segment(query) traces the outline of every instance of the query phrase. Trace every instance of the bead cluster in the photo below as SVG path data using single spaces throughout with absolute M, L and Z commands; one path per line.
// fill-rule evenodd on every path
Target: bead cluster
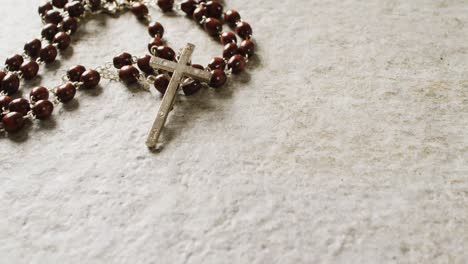
M 25 44 L 23 53 L 14 55 L 6 59 L 4 68 L 0 70 L 0 116 L 1 122 L 0 129 L 10 133 L 19 131 L 24 125 L 26 119 L 34 119 L 43 120 L 50 117 L 56 104 L 69 102 L 74 98 L 77 90 L 81 88 L 92 89 L 96 87 L 102 78 L 116 79 L 107 66 L 89 70 L 79 64 L 69 69 L 63 79 L 63 83 L 51 89 L 40 86 L 32 89 L 29 95 L 29 99 L 21 98 L 12 99 L 19 90 L 21 79 L 30 80 L 37 76 L 40 64 L 49 64 L 55 61 L 59 52 L 67 49 L 71 43 L 71 37 L 78 29 L 80 19 L 92 14 L 104 12 L 114 14 L 123 11 L 129 10 L 139 19 L 147 24 L 148 32 L 152 39 L 148 46 L 149 54 L 168 60 L 177 61 L 178 57 L 172 48 L 163 43 L 164 27 L 158 22 L 152 22 L 145 1 L 139 0 L 52 0 L 39 6 L 38 11 L 45 25 L 41 32 L 41 39 L 35 39 Z M 184 0 L 177 5 L 188 17 L 192 18 L 204 28 L 208 34 L 217 38 L 224 45 L 222 56 L 213 58 L 206 67 L 192 63 L 192 67 L 212 72 L 212 78 L 208 85 L 216 89 L 223 86 L 231 73 L 236 74 L 244 70 L 249 57 L 254 54 L 255 45 L 252 40 L 252 29 L 248 23 L 244 22 L 238 12 L 233 9 L 223 13 L 223 7 L 218 1 L 194 0 Z M 160 93 L 164 94 L 169 84 L 170 73 L 160 70 L 156 71 L 150 65 L 151 56 L 134 57 L 126 52 L 114 57 L 112 64 L 117 69 L 118 79 L 127 84 L 132 84 L 140 82 L 147 85 L 149 81 Z M 201 82 L 187 78 L 182 85 L 182 90 L 185 95 L 192 95 L 199 91 L 203 86 Z M 160 9 L 164 12 L 172 12 L 175 5 L 173 0 L 155 0 Z M 235 32 L 222 32 L 223 22 L 232 27 Z M 238 46 L 236 34 L 243 39 Z

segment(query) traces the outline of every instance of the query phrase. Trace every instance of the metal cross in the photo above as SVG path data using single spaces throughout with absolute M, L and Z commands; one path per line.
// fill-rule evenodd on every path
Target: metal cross
M 190 65 L 190 59 L 195 47 L 193 44 L 188 43 L 186 47 L 182 51 L 179 58 L 178 63 L 157 57 L 152 57 L 150 61 L 150 66 L 157 69 L 173 72 L 171 79 L 164 95 L 156 118 L 151 129 L 146 142 L 146 145 L 150 148 L 156 147 L 158 140 L 166 122 L 169 114 L 175 101 L 176 95 L 184 77 L 190 77 L 193 79 L 205 82 L 209 82 L 211 78 L 211 73 L 207 71 L 195 68 Z

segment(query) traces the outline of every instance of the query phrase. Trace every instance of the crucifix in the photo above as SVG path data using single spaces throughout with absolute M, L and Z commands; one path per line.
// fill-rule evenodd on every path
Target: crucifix
M 190 65 L 190 59 L 195 47 L 193 44 L 188 43 L 184 49 L 181 52 L 178 63 L 157 57 L 152 57 L 150 61 L 150 66 L 156 69 L 172 72 L 172 77 L 163 98 L 155 120 L 147 138 L 146 145 L 150 148 L 156 147 L 157 143 L 168 117 L 168 115 L 172 108 L 178 91 L 184 77 L 189 77 L 193 79 L 205 82 L 209 82 L 211 78 L 211 73 L 207 71 L 195 68 Z

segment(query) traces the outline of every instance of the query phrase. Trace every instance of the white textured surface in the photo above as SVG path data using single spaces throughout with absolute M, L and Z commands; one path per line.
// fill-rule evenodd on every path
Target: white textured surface
M 247 73 L 237 77 L 220 92 L 205 91 L 191 98 L 180 97 L 167 129 L 164 149 L 158 153 L 147 152 L 144 143 L 160 99 L 154 95 L 129 89 L 117 83 L 103 82 L 97 93 L 80 93 L 73 105 L 57 108 L 53 120 L 42 124 L 36 123 L 18 136 L 0 139 L 0 263 L 383 263 L 468 263 L 468 165 L 468 3 L 464 0 L 299 0 L 295 1 L 237 0 L 228 2 L 228 7 L 237 9 L 252 24 L 259 51 Z M 58 63 L 40 72 L 42 77 L 34 84 L 55 85 L 66 68 L 77 63 L 95 67 L 111 60 L 114 55 L 124 50 L 136 55 L 143 54 L 148 37 L 144 29 L 129 13 L 118 19 L 102 18 L 88 22 L 81 30 L 73 47 Z M 1 0 L 0 59 L 19 51 L 24 42 L 38 35 L 41 25 L 36 13 L 36 0 Z M 175 16 L 163 16 L 157 9 L 151 13 L 166 26 L 166 38 L 173 47 L 181 47 L 190 41 L 197 45 L 193 62 L 205 64 L 211 56 L 220 54 L 221 48 L 189 20 Z

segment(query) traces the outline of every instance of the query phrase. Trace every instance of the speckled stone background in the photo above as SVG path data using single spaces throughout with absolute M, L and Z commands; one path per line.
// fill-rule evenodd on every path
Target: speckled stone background
M 468 2 L 464 0 L 299 0 L 295 1 L 233 0 L 226 3 L 228 7 L 237 9 L 253 26 L 259 52 L 245 73 L 235 77 L 220 91 L 206 90 L 190 98 L 181 96 L 169 121 L 160 152 L 147 151 L 144 142 L 160 101 L 160 96 L 104 81 L 97 91 L 80 93 L 71 105 L 57 107 L 53 119 L 47 122 L 36 122 L 19 135 L 0 138 L 0 263 L 266 263 L 468 263 L 468 72 Z M 130 13 L 117 19 L 103 16 L 85 23 L 76 36 L 73 48 L 61 55 L 60 61 L 40 71 L 41 77 L 22 88 L 24 95 L 35 85 L 56 86 L 65 69 L 79 62 L 91 68 L 102 65 L 123 50 L 141 56 L 150 37 Z M 39 34 L 41 23 L 36 13 L 37 0 L 1 0 L 0 60 L 20 51 L 24 43 Z M 172 47 L 181 47 L 189 41 L 197 45 L 193 62 L 206 64 L 211 57 L 221 53 L 221 47 L 191 21 L 179 15 L 164 16 L 155 8 L 150 13 L 166 27 L 166 38 Z

